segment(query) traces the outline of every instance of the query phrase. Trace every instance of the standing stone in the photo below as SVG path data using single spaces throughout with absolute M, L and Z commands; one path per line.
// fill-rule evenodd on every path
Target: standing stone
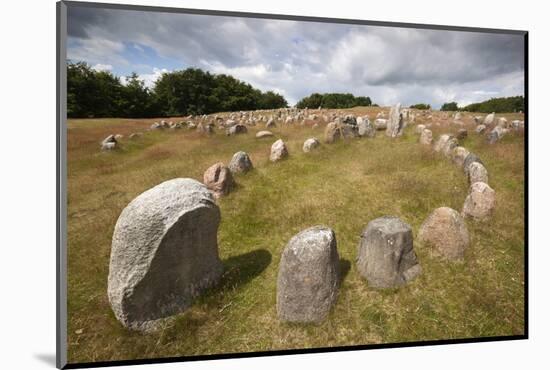
M 477 162 L 481 164 L 483 164 L 483 163 L 479 157 L 473 153 L 470 152 L 466 157 L 464 161 L 463 168 L 465 174 L 468 174 L 468 169 L 471 163 Z
M 458 145 L 458 140 L 455 138 L 450 138 L 443 146 L 442 151 L 445 156 L 449 158 L 450 157 L 452 152 Z
M 315 138 L 310 138 L 306 140 L 303 145 L 303 151 L 307 153 L 320 146 L 320 142 Z
M 404 126 L 404 120 L 401 111 L 401 104 L 399 103 L 391 108 L 386 130 L 386 135 L 394 138 L 402 135 Z
M 104 151 L 110 151 L 116 149 L 118 145 L 118 142 L 114 134 L 113 136 L 112 134 L 107 137 L 101 142 L 101 150 Z
M 272 144 L 270 156 L 270 161 L 275 162 L 283 159 L 287 157 L 288 155 L 288 151 L 286 146 L 282 139 L 278 140 Z
M 122 212 L 115 226 L 112 242 L 108 281 L 108 298 L 117 319 L 127 328 L 147 331 L 156 329 L 164 319 L 184 311 L 192 304 L 193 300 L 205 290 L 218 282 L 222 274 L 223 266 L 218 256 L 217 233 L 220 217 L 220 212 L 211 194 L 204 185 L 193 179 L 174 179 L 162 183 L 136 197 Z
M 273 133 L 269 131 L 260 131 L 256 134 L 256 138 L 260 138 L 271 137 L 273 136 Z
M 476 127 L 476 133 L 479 134 L 483 134 L 486 130 L 486 125 L 482 124 L 481 124 Z
M 444 134 L 439 137 L 434 146 L 434 150 L 437 152 L 438 152 L 442 151 L 445 144 L 450 140 L 452 136 L 447 134 Z
M 451 152 L 451 158 L 454 163 L 459 167 L 463 167 L 464 161 L 465 159 L 469 153 L 469 151 L 463 147 L 459 146 L 454 148 Z
M 441 207 L 434 210 L 428 217 L 421 226 L 418 235 L 419 241 L 427 245 L 434 247 L 436 254 L 440 255 L 450 260 L 463 260 L 464 253 L 469 244 L 469 234 L 463 218 L 456 210 L 446 207 Z
M 234 185 L 233 177 L 230 170 L 222 163 L 220 162 L 213 165 L 205 171 L 203 177 L 203 181 L 207 188 L 211 190 L 216 198 L 226 195 L 230 192 Z
M 326 143 L 333 143 L 339 139 L 341 138 L 342 134 L 339 124 L 335 122 L 332 122 L 328 123 L 325 129 L 325 135 L 324 133 Z
M 358 135 L 361 137 L 367 137 L 371 138 L 375 136 L 376 135 L 376 131 L 372 124 L 370 122 L 367 116 L 363 117 L 359 117 L 357 124 Z
M 494 112 L 492 113 L 487 115 L 484 120 L 483 124 L 487 126 L 492 125 L 494 121 L 495 117 L 495 113 Z
M 462 128 L 458 130 L 456 137 L 458 140 L 462 140 L 466 139 L 468 135 L 468 131 L 466 129 Z
M 388 120 L 386 119 L 381 118 L 377 118 L 374 122 L 374 126 L 376 130 L 386 130 L 387 128 L 387 124 Z
M 496 198 L 495 192 L 488 184 L 481 182 L 476 182 L 471 185 L 469 194 L 465 201 L 462 212 L 463 216 L 468 216 L 474 218 L 474 219 L 483 221 L 488 220 L 495 206 Z
M 416 126 L 415 131 L 417 134 L 421 134 L 424 129 L 426 129 L 426 126 L 422 124 L 420 124 Z
M 292 237 L 282 253 L 277 282 L 277 314 L 280 320 L 289 322 L 310 323 L 319 323 L 327 317 L 331 308 L 337 300 L 340 276 L 339 259 L 334 231 L 327 227 L 315 226 L 302 231 L 293 237 Z
M 432 131 L 428 129 L 424 129 L 421 134 L 420 137 L 419 142 L 422 144 L 427 145 L 431 145 L 433 141 L 433 138 Z
M 276 126 L 276 124 L 273 118 L 271 118 L 267 121 L 266 126 L 266 128 L 275 128 Z
M 246 126 L 242 124 L 236 124 L 230 127 L 226 130 L 226 134 L 227 136 L 231 136 L 240 134 L 244 134 L 248 131 Z
M 362 234 L 358 250 L 357 267 L 361 276 L 367 279 L 369 286 L 376 288 L 389 288 L 403 285 L 417 276 L 422 270 L 417 262 L 416 255 L 413 249 L 413 237 L 411 227 L 396 217 L 385 216 L 369 222 Z
M 253 167 L 252 163 L 247 153 L 243 151 L 238 151 L 240 152 L 235 153 L 232 158 L 228 166 L 229 170 L 234 174 L 241 173 L 245 173 L 252 169 Z
M 469 184 L 473 184 L 477 182 L 482 182 L 488 184 L 488 173 L 486 169 L 483 164 L 477 162 L 473 162 L 469 165 L 467 175 L 468 173 Z

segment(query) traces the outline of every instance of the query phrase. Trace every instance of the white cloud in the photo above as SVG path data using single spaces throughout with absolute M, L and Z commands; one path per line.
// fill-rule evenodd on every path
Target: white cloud
M 162 75 L 162 74 L 170 72 L 169 70 L 165 69 L 153 68 L 153 69 L 152 73 L 146 74 L 141 74 L 139 75 L 139 79 L 143 81 L 146 87 L 151 88 L 153 87 L 155 83 Z
M 113 66 L 109 64 L 103 64 L 100 63 L 93 65 L 91 68 L 96 71 L 111 71 L 113 68 Z

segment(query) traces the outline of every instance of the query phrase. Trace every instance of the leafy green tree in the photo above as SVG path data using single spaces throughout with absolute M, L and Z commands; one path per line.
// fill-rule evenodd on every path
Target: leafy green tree
M 459 110 L 457 102 L 451 102 L 442 104 L 440 111 L 455 111 Z
M 524 96 L 516 96 L 512 97 L 494 98 L 478 103 L 470 104 L 460 109 L 471 112 L 492 113 L 490 112 L 502 113 L 524 111 L 525 107 Z
M 324 108 L 334 109 L 343 108 L 349 108 L 357 106 L 371 106 L 372 104 L 370 97 L 362 97 L 364 96 L 356 97 L 349 93 L 326 93 L 324 94 L 314 93 L 309 96 L 301 99 L 296 105 L 299 109 L 307 108 L 316 108 L 320 106 Z
M 422 103 L 418 103 L 420 104 L 411 105 L 410 108 L 423 110 L 427 110 L 431 109 L 431 106 L 428 104 Z
M 122 91 L 121 110 L 122 116 L 134 118 L 145 117 L 150 117 L 155 115 L 157 108 L 154 103 L 154 98 L 148 88 L 144 84 L 144 83 L 135 72 L 126 78 L 126 85 L 122 86 Z

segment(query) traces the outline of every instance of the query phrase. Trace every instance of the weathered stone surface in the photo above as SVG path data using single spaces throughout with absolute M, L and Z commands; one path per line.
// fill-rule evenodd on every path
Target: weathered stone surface
M 468 135 L 468 131 L 467 130 L 462 128 L 458 130 L 456 137 L 458 140 L 462 140 L 466 139 Z
M 347 139 L 359 137 L 358 131 L 358 129 L 357 125 L 344 124 L 340 124 L 340 131 L 343 137 Z
M 315 226 L 302 231 L 293 237 L 292 237 L 283 252 L 280 263 L 277 284 L 277 314 L 280 320 L 289 322 L 312 323 L 318 323 L 327 317 L 331 308 L 337 301 L 340 275 L 339 259 L 335 234 L 330 228 L 322 226 Z
M 495 113 L 494 112 L 492 113 L 487 115 L 484 120 L 483 123 L 484 125 L 489 126 L 487 125 L 492 125 L 494 121 L 495 117 Z
M 342 137 L 342 131 L 339 124 L 335 122 L 331 122 L 329 123 L 328 123 L 325 129 L 325 133 L 324 134 L 326 143 L 333 143 Z
M 487 127 L 486 125 L 482 124 L 481 124 L 476 127 L 476 133 L 478 134 L 482 134 L 486 131 Z
M 420 124 L 415 127 L 415 131 L 417 134 L 421 134 L 424 129 L 426 129 L 426 126 L 422 124 Z
M 479 157 L 473 153 L 470 152 L 466 157 L 464 161 L 463 168 L 464 173 L 467 174 L 468 174 L 468 169 L 471 163 L 476 162 L 483 164 L 483 163 Z
M 451 260 L 459 260 L 463 259 L 465 251 L 469 244 L 469 234 L 463 218 L 456 210 L 446 207 L 441 207 L 434 210 L 423 223 L 420 228 L 418 236 L 420 242 L 435 248 L 435 253 Z
M 369 286 L 376 288 L 387 288 L 401 286 L 417 276 L 421 272 L 413 247 L 413 237 L 411 227 L 396 217 L 386 216 L 370 221 L 362 234 L 358 250 L 357 267 L 361 276 L 367 279 Z
M 433 141 L 433 138 L 432 131 L 428 129 L 424 129 L 421 134 L 419 140 L 420 143 L 424 145 L 431 145 Z
M 108 135 L 101 143 L 101 150 L 104 151 L 110 151 L 116 149 L 118 146 L 118 142 L 114 135 Z
M 475 182 L 470 187 L 470 191 L 465 201 L 462 212 L 462 215 L 474 218 L 474 219 L 484 221 L 489 219 L 495 207 L 496 197 L 495 191 L 488 185 L 482 182 Z
M 108 298 L 117 319 L 126 327 L 137 330 L 152 330 L 158 327 L 164 319 L 181 312 L 188 308 L 199 294 L 219 281 L 223 268 L 218 256 L 217 231 L 220 220 L 220 212 L 213 199 L 212 195 L 204 185 L 192 179 L 174 179 L 162 183 L 136 197 L 122 212 L 115 226 L 112 242 L 108 281 Z
M 344 124 L 355 125 L 357 124 L 357 120 L 355 116 L 351 114 L 349 114 L 345 116 L 342 121 Z
M 199 123 L 197 126 L 197 131 L 203 134 L 210 135 L 214 133 L 214 125 L 209 123 L 207 124 Z
M 272 118 L 271 118 L 267 121 L 266 126 L 266 128 L 275 128 L 276 126 L 275 120 Z
M 442 134 L 444 135 L 440 135 L 434 146 L 434 150 L 437 152 L 441 152 L 443 149 L 445 145 L 452 137 L 453 136 L 446 134 Z
M 211 190 L 216 198 L 218 198 L 227 194 L 230 192 L 234 185 L 234 180 L 230 170 L 223 163 L 219 162 L 210 167 L 206 170 L 203 176 L 203 181 L 207 188 Z
M 244 134 L 248 132 L 248 130 L 246 126 L 242 124 L 235 124 L 227 129 L 226 131 L 226 135 L 229 136 L 240 134 Z
M 367 116 L 364 117 L 360 117 L 360 119 L 358 119 L 357 126 L 357 132 L 360 137 L 367 137 L 371 138 L 375 136 L 376 135 L 376 131 L 374 127 L 370 122 Z
M 469 165 L 467 175 L 468 173 L 469 184 L 473 184 L 477 182 L 482 182 L 488 184 L 488 173 L 484 165 L 478 162 L 473 162 Z
M 452 150 L 451 154 L 451 158 L 454 163 L 458 166 L 463 167 L 464 161 L 465 159 L 469 153 L 469 151 L 465 148 L 461 146 L 457 146 Z
M 446 157 L 451 157 L 452 152 L 458 145 L 459 144 L 457 139 L 453 137 L 446 141 L 447 142 L 443 145 L 442 152 Z
M 387 121 L 386 135 L 393 138 L 397 137 L 402 135 L 404 127 L 404 120 L 403 116 L 401 112 L 401 104 L 398 103 L 391 108 L 388 123 Z
M 376 130 L 386 130 L 387 128 L 387 124 L 388 120 L 383 118 L 377 118 L 374 122 L 374 126 Z
M 256 138 L 260 138 L 271 137 L 273 136 L 273 133 L 269 131 L 260 131 L 256 134 Z
M 283 159 L 287 157 L 288 157 L 288 151 L 286 145 L 283 141 L 284 140 L 280 139 L 278 140 L 272 144 L 270 156 L 270 161 L 275 162 Z
M 240 152 L 235 153 L 232 158 L 228 166 L 229 170 L 234 174 L 241 173 L 245 173 L 252 169 L 253 165 L 247 153 L 243 151 L 238 151 Z
M 320 145 L 320 143 L 318 139 L 314 138 L 309 138 L 304 142 L 303 147 L 303 151 L 307 153 L 308 152 L 312 151 L 314 149 L 318 148 Z

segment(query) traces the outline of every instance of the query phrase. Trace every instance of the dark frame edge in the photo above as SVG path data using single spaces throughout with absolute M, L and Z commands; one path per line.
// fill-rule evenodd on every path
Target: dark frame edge
M 282 14 L 260 13 L 208 9 L 186 8 L 123 4 L 119 4 L 96 2 L 85 2 L 69 0 L 62 2 L 68 6 L 73 6 L 95 8 L 99 7 L 101 8 L 117 10 L 149 11 L 169 13 L 181 13 L 201 15 L 238 17 L 265 19 L 317 22 L 347 24 L 365 25 L 387 27 L 426 29 L 433 30 L 454 31 L 513 34 L 523 35 L 528 32 L 525 30 L 501 29 L 444 25 L 436 24 L 412 23 L 392 21 L 393 22 L 384 21 L 366 20 L 342 18 L 336 18 Z
M 56 367 L 61 369 L 67 366 L 67 273 L 66 216 L 66 207 L 67 203 L 66 190 L 66 176 L 67 172 L 66 165 L 66 49 L 67 27 L 67 5 L 61 1 L 56 3 L 56 180 L 56 296 Z

